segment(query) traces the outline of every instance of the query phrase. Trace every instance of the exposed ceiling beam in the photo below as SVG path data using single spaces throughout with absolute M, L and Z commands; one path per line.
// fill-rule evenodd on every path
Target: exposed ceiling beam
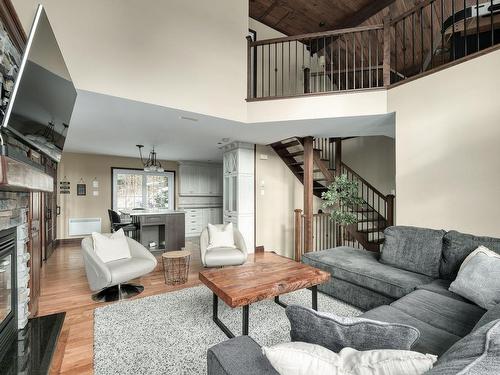
M 261 16 L 259 16 L 258 20 L 261 21 L 269 14 L 273 11 L 275 7 L 279 5 L 279 0 L 273 0 L 273 2 L 271 4 L 264 12 Z
M 340 23 L 334 27 L 337 29 L 348 28 L 358 26 L 368 19 L 382 10 L 392 4 L 396 0 L 374 0 L 368 5 L 362 8 L 358 11 L 348 16 L 343 20 L 339 22 Z

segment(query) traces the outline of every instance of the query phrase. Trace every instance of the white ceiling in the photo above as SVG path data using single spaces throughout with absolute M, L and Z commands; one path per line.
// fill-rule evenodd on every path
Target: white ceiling
M 245 123 L 198 114 L 82 90 L 78 90 L 78 95 L 64 151 L 136 157 L 138 153 L 135 144 L 144 144 L 146 154 L 154 144 L 160 159 L 167 160 L 220 160 L 222 156 L 219 143 L 224 138 L 230 139 L 227 143 L 235 140 L 260 144 L 268 144 L 294 136 L 338 137 L 380 135 L 394 137 L 394 113 L 370 116 L 315 119 L 259 123 Z M 181 116 L 198 119 L 198 121 L 183 120 Z

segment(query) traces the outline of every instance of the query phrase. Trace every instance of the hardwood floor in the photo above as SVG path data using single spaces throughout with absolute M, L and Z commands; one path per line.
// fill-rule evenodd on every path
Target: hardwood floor
M 66 317 L 58 349 L 59 351 L 53 361 L 60 364 L 60 370 L 53 373 L 68 374 L 93 374 L 93 312 L 95 308 L 110 304 L 94 302 L 91 298 L 92 293 L 88 287 L 82 258 L 79 246 L 60 245 L 54 252 L 48 261 L 44 263 L 41 273 L 41 291 L 38 316 L 65 311 Z M 190 271 L 187 283 L 179 286 L 169 286 L 165 284 L 162 265 L 159 258 L 158 266 L 153 272 L 134 281 L 145 286 L 145 291 L 135 298 L 141 298 L 193 286 L 200 284 L 198 273 L 201 268 L 198 246 L 195 242 L 186 242 L 186 249 L 192 251 Z

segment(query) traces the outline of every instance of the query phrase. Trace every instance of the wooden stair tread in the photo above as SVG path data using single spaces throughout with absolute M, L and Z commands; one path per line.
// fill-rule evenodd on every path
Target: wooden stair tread
M 276 150 L 281 150 L 294 146 L 302 145 L 301 144 L 298 140 L 294 140 L 296 141 L 293 141 L 285 143 L 278 143 L 272 144 L 272 147 Z

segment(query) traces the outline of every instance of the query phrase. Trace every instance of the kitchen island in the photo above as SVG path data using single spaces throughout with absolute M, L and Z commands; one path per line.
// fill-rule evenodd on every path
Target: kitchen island
M 185 246 L 185 212 L 181 210 L 147 209 L 142 210 L 120 210 L 122 213 L 130 216 L 133 223 L 137 225 L 138 241 L 152 252 L 159 251 L 157 252 L 180 250 Z

